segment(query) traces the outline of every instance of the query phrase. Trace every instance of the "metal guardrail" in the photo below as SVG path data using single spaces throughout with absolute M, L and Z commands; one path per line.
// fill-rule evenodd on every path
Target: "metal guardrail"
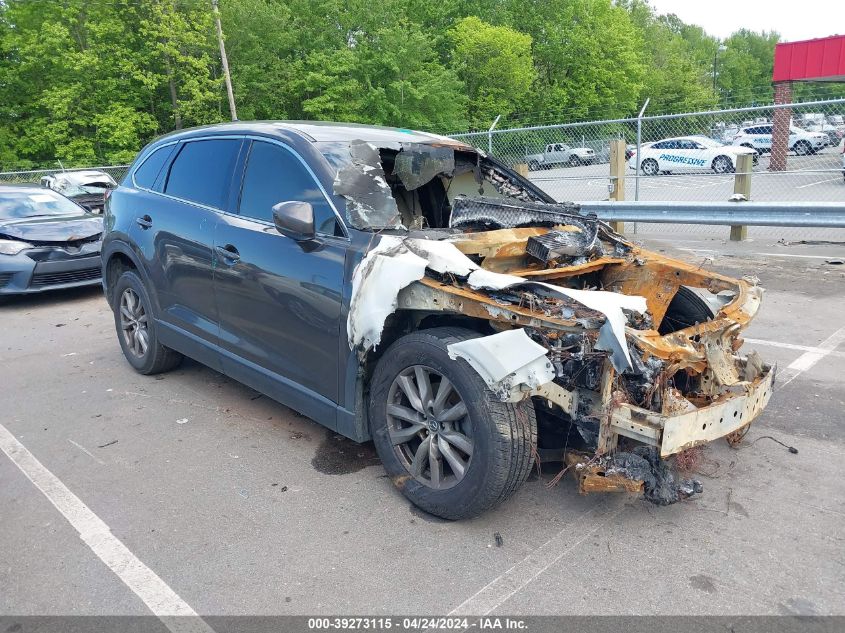
M 590 201 L 579 203 L 582 211 L 596 214 L 601 220 L 619 222 L 631 222 L 744 226 L 807 227 L 845 228 L 845 204 L 826 202 L 627 202 L 600 202 Z

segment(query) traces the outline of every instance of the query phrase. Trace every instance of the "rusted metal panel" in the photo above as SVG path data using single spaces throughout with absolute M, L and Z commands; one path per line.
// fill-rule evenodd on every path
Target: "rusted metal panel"
M 593 462 L 591 457 L 582 453 L 571 451 L 565 454 L 565 463 L 572 473 L 579 486 L 580 494 L 616 492 L 643 493 L 645 483 L 641 480 L 633 479 L 607 471 L 604 465 Z
M 713 441 L 727 435 L 748 424 L 762 412 L 771 397 L 775 375 L 774 369 L 768 367 L 764 374 L 751 383 L 741 383 L 734 386 L 736 393 L 724 393 L 724 399 L 711 405 L 699 408 L 694 411 L 673 415 L 660 414 L 627 404 L 620 405 L 612 413 L 614 429 L 625 428 L 635 421 L 644 427 L 663 428 L 660 443 L 661 458 L 677 453 L 697 445 Z

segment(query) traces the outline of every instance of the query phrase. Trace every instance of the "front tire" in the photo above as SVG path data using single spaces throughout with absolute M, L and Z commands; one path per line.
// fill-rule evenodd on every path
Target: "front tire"
M 538 161 L 534 160 L 533 160 L 528 163 L 528 167 L 529 171 L 536 171 L 540 169 L 540 165 Z
M 516 404 L 499 401 L 476 371 L 463 359 L 451 360 L 448 355 L 447 345 L 480 336 L 475 332 L 460 328 L 435 328 L 410 334 L 393 343 L 380 359 L 373 375 L 370 387 L 369 416 L 375 447 L 391 480 L 414 505 L 431 514 L 452 520 L 477 516 L 508 498 L 526 479 L 532 466 L 537 436 L 535 413 L 530 398 Z
M 580 165 L 581 161 L 577 155 L 573 155 L 569 158 L 568 165 L 571 167 L 576 167 Z
M 697 293 L 685 286 L 679 286 L 675 295 L 671 301 L 661 322 L 658 331 L 661 336 L 701 323 L 711 320 L 715 317 L 713 310 Z
M 151 308 L 151 303 L 143 283 L 134 271 L 128 270 L 121 274 L 115 285 L 114 292 L 115 301 L 113 307 L 116 331 L 121 348 L 127 360 L 137 372 L 146 375 L 156 374 L 175 368 L 182 360 L 182 355 L 175 351 L 160 344 L 158 340 L 155 322 Z

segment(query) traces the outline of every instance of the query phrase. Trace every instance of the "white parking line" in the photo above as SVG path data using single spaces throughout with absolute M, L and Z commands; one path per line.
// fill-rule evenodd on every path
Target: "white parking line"
M 96 515 L 0 423 L 0 448 L 31 482 L 39 489 L 80 535 L 82 540 L 146 605 L 172 633 L 214 633 L 207 623 L 154 572 L 140 561 L 119 539 L 112 534 L 109 527 Z
M 571 542 L 572 535 L 576 533 L 571 524 L 493 580 L 451 611 L 447 616 L 460 615 L 474 615 L 481 616 L 489 614 L 530 583 L 546 570 L 583 543 L 597 531 L 625 510 L 624 506 L 586 531 L 576 541 Z M 586 519 L 596 512 L 594 508 L 582 514 L 582 518 Z
M 744 342 L 751 344 L 769 346 L 806 352 L 820 353 L 839 358 L 845 358 L 845 352 L 823 350 L 822 348 L 818 347 L 807 346 L 788 343 L 750 338 L 744 338 Z
M 802 373 L 810 369 L 823 358 L 833 352 L 838 345 L 845 341 L 845 327 L 838 330 L 827 339 L 818 345 L 818 351 L 808 351 L 800 356 L 788 366 L 786 371 L 792 374 L 781 384 L 781 388 L 787 385 Z
M 810 187 L 827 182 L 831 182 L 840 180 L 840 177 L 831 178 L 803 185 L 797 186 L 796 189 L 800 189 Z
M 796 258 L 819 259 L 835 259 L 839 257 L 830 255 L 821 256 L 823 255 L 808 255 L 792 254 L 776 253 L 756 252 L 752 254 L 758 255 L 769 256 L 781 257 Z

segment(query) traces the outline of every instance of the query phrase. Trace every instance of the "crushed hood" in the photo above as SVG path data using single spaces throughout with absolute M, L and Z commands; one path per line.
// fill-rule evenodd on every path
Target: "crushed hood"
M 449 274 L 464 278 L 473 291 L 492 291 L 521 287 L 547 293 L 574 302 L 604 315 L 605 323 L 601 326 L 596 349 L 607 350 L 617 371 L 623 371 L 632 365 L 625 336 L 626 317 L 623 310 L 645 313 L 647 308 L 645 298 L 598 290 L 576 290 L 483 269 L 461 252 L 451 242 L 383 236 L 377 246 L 370 250 L 356 269 L 353 278 L 352 297 L 347 326 L 350 348 L 361 347 L 365 350 L 377 345 L 386 319 L 397 307 L 397 295 L 405 287 L 422 278 L 428 269 L 440 274 Z
M 103 221 L 101 217 L 91 215 L 86 213 L 75 216 L 41 217 L 20 218 L 12 220 L 0 220 L 0 235 L 15 239 L 37 242 L 69 242 L 91 238 L 103 232 Z

